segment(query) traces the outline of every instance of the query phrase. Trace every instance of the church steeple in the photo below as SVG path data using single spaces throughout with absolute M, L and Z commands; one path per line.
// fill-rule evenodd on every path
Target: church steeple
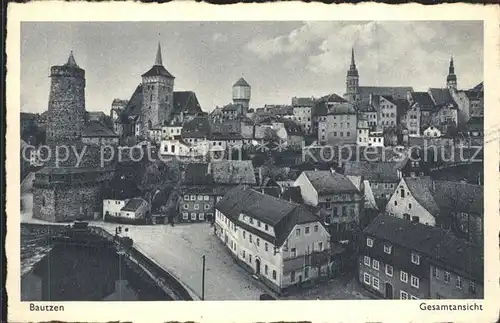
M 154 65 L 157 66 L 163 66 L 162 60 L 161 47 L 160 42 L 158 42 L 158 44 L 156 56 Z
M 352 48 L 351 53 L 351 62 L 349 70 L 347 71 L 346 82 L 346 92 L 343 97 L 348 101 L 352 103 L 360 100 L 359 87 L 359 76 L 357 68 L 355 62 L 354 52 L 354 48 Z
M 450 60 L 449 68 L 449 72 L 446 80 L 447 86 L 448 88 L 452 89 L 456 89 L 457 87 L 457 77 L 455 73 L 453 57 L 451 57 Z

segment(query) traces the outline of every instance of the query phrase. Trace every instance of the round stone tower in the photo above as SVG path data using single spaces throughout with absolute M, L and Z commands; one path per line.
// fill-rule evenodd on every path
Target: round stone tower
M 50 75 L 51 81 L 48 108 L 48 116 L 46 134 L 46 138 L 47 144 L 52 145 L 65 144 L 78 141 L 85 126 L 86 113 L 85 108 L 85 71 L 77 65 L 72 52 L 71 51 L 67 63 L 61 66 L 52 66 Z
M 233 103 L 236 104 L 241 104 L 243 107 L 243 113 L 245 116 L 248 111 L 249 107 L 249 103 L 251 96 L 251 86 L 242 78 L 241 78 L 233 85 L 232 89 L 232 93 Z

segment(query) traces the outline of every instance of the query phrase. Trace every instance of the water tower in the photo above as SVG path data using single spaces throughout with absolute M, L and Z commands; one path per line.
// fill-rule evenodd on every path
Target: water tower
M 249 107 L 249 103 L 251 96 L 251 86 L 242 78 L 241 78 L 233 85 L 232 90 L 233 103 L 236 104 L 241 104 L 243 107 L 243 115 L 246 115 L 248 111 Z

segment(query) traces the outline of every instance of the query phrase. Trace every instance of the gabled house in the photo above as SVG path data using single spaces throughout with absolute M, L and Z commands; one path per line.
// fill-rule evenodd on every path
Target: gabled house
M 383 209 L 388 200 L 393 194 L 397 185 L 401 178 L 396 167 L 398 165 L 394 162 L 379 162 L 357 161 L 349 161 L 344 163 L 344 174 L 348 176 L 361 176 L 369 182 L 370 188 L 373 193 L 378 205 Z
M 332 237 L 333 241 L 352 240 L 353 234 L 358 228 L 363 210 L 364 202 L 362 192 L 353 183 L 349 178 L 332 170 L 326 171 L 304 171 L 296 180 L 293 185 L 300 187 L 302 198 L 305 204 L 312 206 L 316 211 L 316 213 L 327 226 Z
M 422 128 L 431 125 L 431 116 L 435 105 L 432 98 L 428 92 L 415 92 L 411 91 L 413 92 L 408 92 L 407 99 L 409 103 L 409 109 L 405 115 L 404 122 L 409 132 L 409 136 L 420 136 Z
M 365 288 L 387 299 L 414 300 L 419 299 L 466 299 L 483 298 L 484 266 L 484 253 L 482 248 L 475 246 L 445 230 L 408 221 L 385 215 L 380 215 L 363 231 L 358 262 L 358 278 Z
M 483 202 L 484 194 L 482 186 L 465 183 L 433 180 L 427 176 L 422 178 L 402 178 L 386 207 L 386 212 L 390 215 L 413 222 L 450 230 L 458 237 L 466 239 L 472 243 L 482 245 L 484 233 L 484 226 L 483 222 L 484 210 Z
M 319 277 L 328 275 L 330 262 L 330 244 L 329 233 L 320 220 L 303 206 L 268 195 L 260 193 L 250 188 L 241 186 L 235 188 L 226 194 L 216 205 L 216 216 L 215 225 L 216 235 L 230 251 L 234 258 L 266 285 L 270 288 L 279 293 L 292 286 L 306 283 Z

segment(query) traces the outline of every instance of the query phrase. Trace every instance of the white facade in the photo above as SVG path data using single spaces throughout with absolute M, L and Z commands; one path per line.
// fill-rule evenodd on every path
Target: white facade
M 124 210 L 121 209 L 131 200 L 129 199 L 121 200 L 107 199 L 103 199 L 103 214 L 104 220 L 107 216 L 112 217 L 116 217 L 132 219 L 138 219 L 143 218 L 146 214 L 148 210 L 148 206 L 147 202 L 143 200 L 142 204 L 134 211 Z
M 172 139 L 176 136 L 180 136 L 182 132 L 182 126 L 178 125 L 179 126 L 163 126 L 162 128 L 161 139 Z
M 208 141 L 200 141 L 193 145 L 182 142 L 182 141 L 172 139 L 170 140 L 165 140 L 161 141 L 160 150 L 161 155 L 169 156 L 188 157 L 192 157 L 203 156 L 208 153 Z
M 368 146 L 377 147 L 383 147 L 384 145 L 384 138 L 382 134 L 376 133 L 370 133 L 368 139 Z
M 431 126 L 424 130 L 424 136 L 427 137 L 433 137 L 437 138 L 442 136 L 442 134 L 440 130 L 433 126 Z
M 293 270 L 293 274 L 287 271 L 286 260 L 296 258 L 304 257 L 307 252 L 309 254 L 314 251 L 323 251 L 329 248 L 329 235 L 325 228 L 318 222 L 296 225 L 290 232 L 283 246 L 277 246 L 271 241 L 267 240 L 261 236 L 246 230 L 236 224 L 218 210 L 216 208 L 216 216 L 215 221 L 219 228 L 217 235 L 222 242 L 229 248 L 234 256 L 251 268 L 255 272 L 280 288 L 285 288 L 299 282 L 299 276 L 302 282 L 317 276 L 317 268 L 310 267 Z M 274 227 L 244 214 L 240 214 L 238 220 L 268 236 L 275 237 Z M 326 271 L 326 264 L 321 268 L 323 275 Z M 295 233 L 302 232 L 302 236 Z M 305 233 L 307 227 L 308 234 Z
M 358 118 L 357 140 L 357 145 L 360 146 L 368 146 L 369 144 L 369 130 L 368 121 L 364 120 L 359 120 Z
M 293 185 L 295 187 L 300 187 L 301 191 L 301 193 L 304 203 L 309 205 L 316 206 L 318 205 L 319 201 L 319 197 L 317 191 L 309 180 L 304 171 L 299 176 L 295 181 Z
M 82 142 L 89 145 L 118 145 L 119 141 L 119 137 L 82 137 Z
M 418 222 L 427 225 L 431 226 L 435 226 L 436 221 L 434 216 L 419 203 L 412 195 L 404 179 L 402 178 L 395 191 L 389 200 L 386 207 L 386 211 L 389 215 L 404 219 L 410 220 L 414 220 L 418 218 Z

